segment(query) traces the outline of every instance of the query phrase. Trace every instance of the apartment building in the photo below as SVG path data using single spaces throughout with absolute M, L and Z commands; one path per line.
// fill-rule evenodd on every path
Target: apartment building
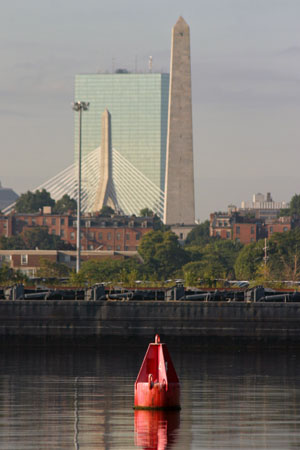
M 119 216 L 115 215 L 109 217 L 97 215 L 86 215 L 81 218 L 81 246 L 82 250 L 115 251 L 136 251 L 143 236 L 145 234 L 154 228 L 154 221 L 152 217 Z M 41 212 L 32 214 L 12 213 L 8 216 L 0 216 L 0 236 L 4 236 L 8 237 L 17 235 L 28 229 L 32 229 L 35 227 L 43 227 L 47 229 L 50 234 L 59 236 L 65 242 L 75 247 L 77 235 L 77 218 L 72 214 L 53 214 L 50 207 L 45 207 Z

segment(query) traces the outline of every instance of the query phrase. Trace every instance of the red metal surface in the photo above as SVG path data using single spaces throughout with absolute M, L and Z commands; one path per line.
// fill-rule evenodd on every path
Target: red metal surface
M 180 409 L 180 387 L 178 378 L 166 345 L 160 342 L 160 338 L 157 334 L 155 338 L 155 343 L 150 343 L 135 383 L 135 396 L 134 407 L 142 409 Z

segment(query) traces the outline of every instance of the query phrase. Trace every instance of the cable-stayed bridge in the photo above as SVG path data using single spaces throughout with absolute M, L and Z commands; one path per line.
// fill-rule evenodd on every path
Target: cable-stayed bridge
M 119 212 L 126 215 L 134 214 L 139 215 L 141 209 L 148 207 L 161 218 L 163 218 L 164 206 L 164 192 L 152 182 L 140 171 L 136 168 L 123 156 L 116 149 L 112 148 L 112 181 L 109 185 L 110 195 Z M 101 149 L 99 147 L 82 158 L 82 171 L 81 210 L 86 213 L 95 211 L 95 204 L 98 186 L 99 185 L 101 169 L 100 164 L 100 155 Z M 63 195 L 67 194 L 72 198 L 77 199 L 77 190 L 78 182 L 77 178 L 78 170 L 78 164 L 74 163 L 44 183 L 32 190 L 34 191 L 46 189 L 54 200 L 59 200 Z M 13 209 L 14 203 L 2 211 L 6 214 Z

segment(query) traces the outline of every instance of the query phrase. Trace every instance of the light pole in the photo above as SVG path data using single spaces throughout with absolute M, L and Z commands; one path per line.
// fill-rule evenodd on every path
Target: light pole
M 72 110 L 79 112 L 79 142 L 78 165 L 78 183 L 77 206 L 77 232 L 76 247 L 77 251 L 76 266 L 76 272 L 78 273 L 80 269 L 80 261 L 81 239 L 81 229 L 80 225 L 81 213 L 81 163 L 82 131 L 82 111 L 87 111 L 89 107 L 89 103 L 87 102 L 79 101 L 72 103 Z

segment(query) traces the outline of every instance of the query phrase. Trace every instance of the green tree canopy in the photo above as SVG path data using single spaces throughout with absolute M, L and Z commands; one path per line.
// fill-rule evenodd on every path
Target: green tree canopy
M 296 281 L 300 280 L 300 229 L 297 228 L 288 232 L 280 233 L 274 233 L 268 243 L 268 254 L 269 256 L 268 265 L 270 273 L 273 279 L 282 280 L 287 280 Z
M 45 258 L 41 258 L 40 261 L 40 266 L 37 272 L 37 276 L 44 278 L 59 278 L 66 277 L 70 274 L 70 270 L 65 264 L 54 262 L 56 261 L 51 261 Z
M 267 254 L 268 258 L 267 262 L 266 271 L 272 280 L 281 281 L 286 280 L 293 281 L 300 280 L 300 228 L 282 233 L 274 233 L 271 238 L 267 241 Z M 252 280 L 261 274 L 264 268 L 264 253 L 265 241 L 261 240 L 256 243 L 249 244 L 242 249 L 236 261 L 235 266 L 236 275 L 240 279 L 245 279 Z
M 290 202 L 290 206 L 289 208 L 281 209 L 280 212 L 280 216 L 287 216 L 296 215 L 300 216 L 300 194 L 295 194 L 292 198 Z
M 0 285 L 4 286 L 12 283 L 21 282 L 25 283 L 28 279 L 28 278 L 25 274 L 18 270 L 14 270 L 10 268 L 6 265 L 5 264 L 0 267 Z
M 21 195 L 16 202 L 15 208 L 18 213 L 33 213 L 37 212 L 45 206 L 49 206 L 54 207 L 55 201 L 51 198 L 50 193 L 43 189 L 41 191 L 37 190 L 33 193 L 29 191 Z
M 184 249 L 179 245 L 178 238 L 172 231 L 163 231 L 159 230 L 157 231 L 151 231 L 143 236 L 138 250 L 145 262 L 145 269 L 148 274 L 155 274 L 158 279 L 164 279 L 170 277 L 188 261 L 188 257 Z
M 71 278 L 75 280 L 79 277 L 82 285 L 83 282 L 90 285 L 101 282 L 123 282 L 127 283 L 140 277 L 142 271 L 141 268 L 141 263 L 137 259 L 133 258 L 125 260 L 113 260 L 108 258 L 100 261 L 98 260 L 89 260 L 82 263 L 80 272 Z
M 216 279 L 226 279 L 226 269 L 220 261 L 212 259 L 205 259 L 198 261 L 190 262 L 183 266 L 183 272 L 186 283 L 191 286 L 196 285 L 200 280 L 205 281 Z
M 21 236 L 25 244 L 25 248 L 28 249 L 54 250 L 69 250 L 74 248 L 71 245 L 63 241 L 60 236 L 49 234 L 47 229 L 42 227 L 32 227 L 34 228 L 24 230 Z
M 242 244 L 235 241 L 218 239 L 216 239 L 204 245 L 196 247 L 198 246 L 184 247 L 191 261 L 183 267 L 183 271 L 186 277 L 191 277 L 195 279 L 199 279 L 234 278 L 235 274 L 234 269 L 235 262 L 243 246 Z
M 185 245 L 187 246 L 194 245 L 203 245 L 209 242 L 213 239 L 217 239 L 215 238 L 211 238 L 209 235 L 209 228 L 210 224 L 208 220 L 206 220 L 206 221 L 196 226 L 191 230 L 186 239 Z
M 290 214 L 293 215 L 299 215 L 300 217 L 300 196 L 299 194 L 295 194 L 292 198 L 290 202 Z
M 261 240 L 256 243 L 252 243 L 245 246 L 240 252 L 238 256 L 234 266 L 237 279 L 242 280 L 250 280 L 254 278 L 257 271 L 260 265 L 262 264 L 264 255 L 264 240 Z
M 115 212 L 110 206 L 104 205 L 106 206 L 103 206 L 99 213 L 102 216 L 110 216 L 114 214 Z
M 152 210 L 146 207 L 140 210 L 140 217 L 153 217 L 154 215 L 154 214 Z
M 68 212 L 69 211 L 76 211 L 77 209 L 77 204 L 76 200 L 72 199 L 68 194 L 65 194 L 61 199 L 56 202 L 53 208 L 53 212 L 57 214 L 63 214 Z
M 16 250 L 29 249 L 52 250 L 73 250 L 73 246 L 68 243 L 63 241 L 60 236 L 49 234 L 47 228 L 41 227 L 34 227 L 24 230 L 22 233 L 16 236 L 8 237 L 0 236 L 0 249 L 5 250 Z
M 163 224 L 162 220 L 150 209 L 148 208 L 144 208 L 140 210 L 140 217 L 148 217 L 153 218 L 153 229 L 156 230 L 160 230 L 165 231 L 169 229 L 169 227 L 167 227 Z
M 5 250 L 10 250 L 12 249 L 17 250 L 21 250 L 26 248 L 26 245 L 24 241 L 21 236 L 22 235 L 18 235 L 16 236 L 7 237 L 1 236 L 0 239 L 0 249 Z

